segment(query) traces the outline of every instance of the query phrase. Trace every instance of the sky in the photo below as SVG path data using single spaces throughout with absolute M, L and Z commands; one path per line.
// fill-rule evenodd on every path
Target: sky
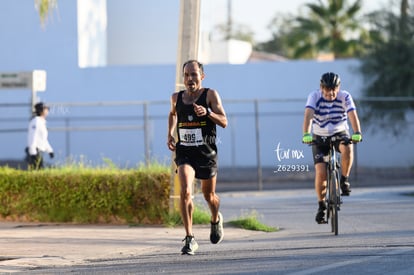
M 259 42 L 265 41 L 271 38 L 270 32 L 267 28 L 267 26 L 277 13 L 290 13 L 295 15 L 299 14 L 299 10 L 306 11 L 303 4 L 317 2 L 317 0 L 289 0 L 285 1 L 279 0 L 231 0 L 233 22 L 249 26 L 255 34 L 254 39 Z M 227 8 L 228 4 L 228 0 L 202 0 L 201 21 L 201 31 L 209 31 L 215 26 L 226 22 L 228 13 Z M 391 0 L 363 0 L 363 13 L 380 9 Z

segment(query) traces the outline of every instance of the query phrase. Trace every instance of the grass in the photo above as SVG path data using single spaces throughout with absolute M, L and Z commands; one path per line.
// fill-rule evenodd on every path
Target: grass
M 77 157 L 70 157 L 62 163 L 58 163 L 51 167 L 56 169 L 44 169 L 47 170 L 56 170 L 60 172 L 65 171 L 71 171 L 69 172 L 78 171 L 100 171 L 98 170 L 112 171 L 117 173 L 124 170 L 135 170 L 139 172 L 160 173 L 169 173 L 171 168 L 167 161 L 160 161 L 154 158 L 147 163 L 141 162 L 132 167 L 127 168 L 119 166 L 109 158 L 105 157 L 102 157 L 102 164 L 99 165 L 91 161 L 87 160 L 85 156 L 81 155 Z
M 196 206 L 193 213 L 193 224 L 209 224 L 211 219 L 210 212 L 206 209 L 201 206 Z M 177 211 L 173 211 L 175 212 L 170 213 L 168 217 L 165 220 L 165 225 L 170 227 L 174 227 L 180 225 L 182 225 L 181 214 Z
M 231 221 L 229 223 L 235 226 L 243 229 L 250 230 L 268 232 L 275 232 L 279 231 L 279 228 L 275 227 L 273 227 L 263 224 L 254 217 L 245 217 L 237 220 Z
M 229 222 L 232 225 L 243 229 L 256 231 L 271 232 L 275 232 L 279 231 L 279 227 L 272 227 L 264 224 L 259 221 L 256 212 L 251 212 L 251 213 L 240 218 L 236 220 L 233 220 Z
M 268 232 L 275 232 L 279 231 L 279 228 L 266 225 L 262 223 L 258 220 L 258 216 L 256 212 L 251 212 L 251 213 L 240 218 L 235 220 L 229 221 L 228 223 L 236 227 L 248 230 Z M 205 208 L 196 205 L 193 215 L 193 224 L 210 224 L 211 215 L 210 217 L 210 211 Z M 172 227 L 179 225 L 182 225 L 180 213 L 178 212 L 174 212 L 168 217 L 166 225 Z

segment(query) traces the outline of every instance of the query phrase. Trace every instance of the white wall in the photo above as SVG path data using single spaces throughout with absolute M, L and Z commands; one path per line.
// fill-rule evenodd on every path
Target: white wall
M 245 64 L 248 60 L 252 52 L 252 47 L 251 43 L 245 41 L 235 40 L 232 39 L 227 41 L 210 41 L 207 39 L 202 39 L 201 42 L 199 56 L 200 61 L 206 64 L 217 64 L 221 63 L 228 64 Z
M 125 0 L 107 0 L 108 27 L 107 40 L 108 55 L 107 60 L 107 65 L 126 65 L 149 64 L 170 64 L 176 62 L 177 50 L 177 44 L 179 17 L 179 0 L 155 0 L 147 1 Z
M 107 50 L 106 46 L 107 38 L 107 15 L 106 0 L 77 0 L 77 10 L 78 42 L 78 60 L 80 68 L 90 67 L 105 66 L 107 59 Z

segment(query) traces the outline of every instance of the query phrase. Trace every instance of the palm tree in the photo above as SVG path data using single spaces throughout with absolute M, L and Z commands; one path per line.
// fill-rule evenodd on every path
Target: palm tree
M 41 24 L 43 26 L 44 26 L 48 17 L 48 16 L 52 9 L 57 7 L 57 0 L 34 0 L 36 10 L 38 10 L 40 18 Z
M 296 25 L 293 29 L 287 41 L 288 45 L 294 49 L 293 58 L 313 58 L 322 52 L 333 53 L 335 58 L 355 57 L 361 55 L 363 51 L 363 47 L 360 40 L 366 37 L 366 32 L 361 26 L 361 21 L 357 14 L 361 11 L 362 4 L 362 0 L 357 0 L 349 5 L 347 0 L 319 0 L 317 4 L 309 3 L 305 6 L 309 8 L 309 13 L 308 17 L 299 16 L 295 19 Z

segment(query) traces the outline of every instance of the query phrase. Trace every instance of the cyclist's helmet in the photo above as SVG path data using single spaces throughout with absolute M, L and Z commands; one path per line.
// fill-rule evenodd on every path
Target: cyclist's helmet
M 340 85 L 340 76 L 332 72 L 327 72 L 321 76 L 321 78 L 320 82 L 321 86 L 329 88 L 334 88 Z
M 44 109 L 48 109 L 49 107 L 42 102 L 38 102 L 40 103 L 35 104 L 34 109 L 36 115 L 39 116 L 41 115 L 44 110 Z

